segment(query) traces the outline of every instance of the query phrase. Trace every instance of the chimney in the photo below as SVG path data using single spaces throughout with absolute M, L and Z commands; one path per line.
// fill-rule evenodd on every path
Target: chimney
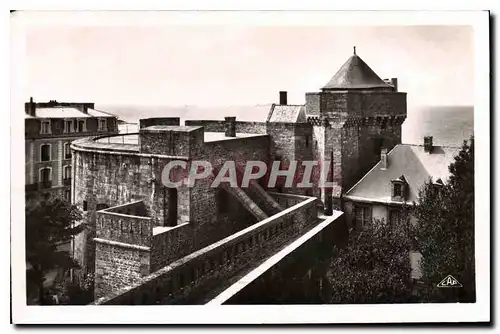
M 30 116 L 35 117 L 36 115 L 36 105 L 34 101 L 33 102 L 33 97 L 30 97 L 30 100 L 26 109 L 27 109 L 26 111 Z
M 279 104 L 282 105 L 287 105 L 287 92 L 285 91 L 281 91 L 279 92 L 280 96 L 280 99 Z
M 393 86 L 394 88 L 394 92 L 398 92 L 398 79 L 396 78 L 391 78 L 389 79 L 384 79 L 384 83 L 385 82 L 388 84 Z
M 236 137 L 236 117 L 225 117 L 225 136 L 228 137 Z
M 382 148 L 381 153 L 381 168 L 382 170 L 386 170 L 388 166 L 388 158 L 387 156 L 388 152 L 387 148 Z
M 433 145 L 433 137 L 431 136 L 425 136 L 424 139 L 424 152 L 431 153 L 432 153 Z

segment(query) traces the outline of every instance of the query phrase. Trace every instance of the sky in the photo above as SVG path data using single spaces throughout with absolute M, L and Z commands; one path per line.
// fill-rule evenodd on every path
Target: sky
M 462 26 L 268 26 L 220 24 L 216 25 L 193 24 L 189 25 L 156 24 L 144 25 L 133 24 L 116 26 L 60 24 L 33 26 L 25 30 L 25 83 L 23 91 L 27 101 L 31 95 L 37 102 L 55 99 L 59 101 L 88 101 L 100 104 L 165 105 L 200 105 L 214 106 L 267 104 L 277 102 L 279 90 L 288 91 L 289 104 L 303 104 L 305 92 L 314 92 L 322 88 L 352 54 L 354 45 L 359 56 L 382 78 L 397 77 L 399 81 L 399 90 L 408 92 L 408 106 L 433 105 L 474 105 L 474 44 L 472 27 Z

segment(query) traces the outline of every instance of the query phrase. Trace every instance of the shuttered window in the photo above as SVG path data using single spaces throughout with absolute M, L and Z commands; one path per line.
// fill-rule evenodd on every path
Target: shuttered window
M 358 226 L 361 228 L 368 226 L 371 224 L 372 218 L 371 206 L 356 206 L 355 208 L 356 226 Z

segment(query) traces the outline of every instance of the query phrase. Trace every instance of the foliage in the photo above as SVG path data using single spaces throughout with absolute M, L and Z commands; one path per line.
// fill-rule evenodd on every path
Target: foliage
M 59 300 L 60 304 L 67 305 L 87 305 L 92 302 L 93 298 L 93 285 L 94 279 L 92 274 L 88 274 L 83 277 L 83 284 L 78 284 L 73 282 L 68 278 L 59 283 L 54 289 L 53 294 L 59 295 Z
M 327 274 L 328 282 L 331 286 L 331 297 L 325 301 L 331 303 L 395 303 L 410 302 L 412 298 L 411 265 L 409 259 L 410 241 L 406 224 L 408 219 L 404 218 L 401 226 L 393 227 L 381 220 L 374 221 L 373 226 L 368 226 L 364 230 L 353 233 L 350 237 L 349 243 L 346 248 L 337 249 L 331 261 Z
M 418 221 L 416 231 L 417 247 L 422 255 L 421 266 L 423 275 L 422 279 L 425 290 L 423 294 L 424 301 L 433 302 L 475 302 L 474 235 L 474 153 L 473 140 L 471 145 L 465 143 L 455 160 L 449 167 L 450 175 L 449 181 L 446 185 L 436 186 L 430 179 L 419 192 L 419 203 L 416 207 L 415 214 Z M 437 288 L 437 284 L 448 275 L 452 275 L 462 284 L 464 288 Z
M 82 216 L 78 208 L 65 201 L 58 198 L 49 198 L 38 202 L 34 202 L 27 206 L 26 211 L 26 260 L 32 267 L 27 277 L 34 285 L 38 287 L 40 301 L 44 300 L 43 284 L 45 275 L 50 271 L 56 269 L 63 269 L 76 268 L 77 265 L 67 251 L 59 250 L 57 246 L 70 242 L 73 236 L 81 232 L 84 227 L 82 224 L 74 226 L 74 222 L 81 220 Z

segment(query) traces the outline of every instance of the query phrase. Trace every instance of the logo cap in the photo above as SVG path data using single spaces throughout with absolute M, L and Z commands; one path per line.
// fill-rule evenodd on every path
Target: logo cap
M 440 288 L 453 287 L 462 287 L 462 284 L 456 279 L 451 275 L 448 275 L 436 286 Z

